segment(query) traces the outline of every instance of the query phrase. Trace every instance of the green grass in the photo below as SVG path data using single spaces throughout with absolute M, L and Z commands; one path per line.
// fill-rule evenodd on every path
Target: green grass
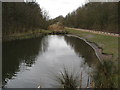
M 111 59 L 116 60 L 118 57 L 118 37 L 110 36 L 99 34 L 97 34 L 89 32 L 79 31 L 72 29 L 65 28 L 65 30 L 69 32 L 70 34 L 74 34 L 87 39 L 87 40 L 95 43 L 100 47 L 103 49 L 103 53 L 109 54 L 113 54 L 113 58 Z
M 103 64 L 101 64 L 97 65 L 96 69 L 92 72 L 92 77 L 94 81 L 96 89 L 97 88 L 118 88 L 118 79 L 119 81 L 118 77 L 119 79 L 118 69 L 116 65 L 113 61 L 109 60 L 110 61 L 104 61 Z
M 38 33 L 42 33 L 47 34 L 52 33 L 52 30 L 37 30 L 33 32 Z
M 50 34 L 59 34 L 57 35 L 62 34 L 63 35 L 68 33 L 65 31 L 59 31 L 49 30 L 35 29 L 37 30 L 32 31 L 34 30 L 30 30 L 27 32 L 20 32 L 14 33 L 7 35 L 3 35 L 3 41 L 9 41 L 19 39 L 19 40 L 24 39 L 28 39 L 37 37 Z
M 50 30 L 44 30 L 39 29 L 32 31 L 33 30 L 29 30 L 28 32 L 21 32 L 13 33 L 8 35 L 4 35 L 3 37 L 3 41 L 9 41 L 19 39 L 19 40 L 24 39 L 28 39 L 37 37 L 48 34 L 52 33 L 52 31 Z
M 48 30 L 43 30 L 39 29 L 37 30 L 31 31 L 19 33 L 15 33 L 8 36 L 19 36 L 31 34 L 35 34 L 39 33 L 46 34 L 52 33 L 52 31 Z

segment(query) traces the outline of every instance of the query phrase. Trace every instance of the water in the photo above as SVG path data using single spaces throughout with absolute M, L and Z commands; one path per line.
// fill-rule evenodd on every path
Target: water
M 47 36 L 46 36 L 34 39 L 24 40 L 19 40 L 8 42 L 4 42 L 3 45 L 3 65 L 2 63 L 3 71 L 2 76 L 3 87 L 6 88 L 36 88 L 40 85 L 45 88 L 51 88 L 55 87 L 55 89 L 58 85 L 58 84 L 55 80 L 55 75 L 59 74 L 59 73 L 65 66 L 71 72 L 78 73 L 80 74 L 82 70 L 83 74 L 83 87 L 85 87 L 87 82 L 88 72 L 89 74 L 90 70 L 94 69 L 94 67 L 99 61 L 96 56 L 94 50 L 87 44 L 82 40 L 79 39 L 79 38 L 67 36 L 53 35 L 49 35 Z

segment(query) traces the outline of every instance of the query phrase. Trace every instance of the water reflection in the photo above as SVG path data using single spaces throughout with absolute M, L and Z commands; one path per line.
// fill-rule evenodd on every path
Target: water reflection
M 2 51 L 3 55 L 2 66 L 3 71 L 2 69 L 2 81 L 3 85 L 8 82 L 6 81 L 12 78 L 12 77 L 16 75 L 16 73 L 20 71 L 20 69 L 26 69 L 27 66 L 30 67 L 35 63 L 35 59 L 39 52 L 41 52 L 41 53 L 46 51 L 47 47 L 48 46 L 46 41 L 44 41 L 44 38 L 38 38 L 34 39 L 26 40 L 17 41 L 7 42 L 3 42 L 3 46 Z
M 70 36 L 65 36 L 65 39 L 68 45 L 70 45 L 74 50 L 76 54 L 80 57 L 84 57 L 85 63 L 88 63 L 89 66 L 95 65 L 95 64 L 99 63 L 99 61 L 95 53 L 93 48 L 90 47 L 92 46 L 90 46 L 82 40 L 78 38 Z
M 36 88 L 38 85 L 42 85 L 44 87 L 48 88 L 53 87 L 52 85 L 58 84 L 51 78 L 54 78 L 54 74 L 58 73 L 63 67 L 64 66 L 68 68 L 72 71 L 76 71 L 80 73 L 81 73 L 80 69 L 81 70 L 84 72 L 84 76 L 86 76 L 88 72 L 88 69 L 92 68 L 89 66 L 94 66 L 98 61 L 93 49 L 83 41 L 77 38 L 73 37 L 64 36 L 50 35 L 51 36 L 46 36 L 39 38 L 27 40 L 16 41 L 8 42 L 4 42 L 3 45 L 3 74 L 2 72 L 3 85 L 7 88 Z M 83 80 L 87 81 L 87 77 Z M 83 83 L 84 87 L 86 83 Z

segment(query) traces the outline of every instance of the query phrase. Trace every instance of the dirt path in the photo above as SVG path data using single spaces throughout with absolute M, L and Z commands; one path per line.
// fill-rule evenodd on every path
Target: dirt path
M 67 28 L 76 30 L 86 32 L 91 32 L 92 33 L 105 35 L 111 36 L 120 37 L 120 35 L 118 34 L 105 32 L 100 31 L 96 31 L 84 29 L 72 28 L 67 27 Z

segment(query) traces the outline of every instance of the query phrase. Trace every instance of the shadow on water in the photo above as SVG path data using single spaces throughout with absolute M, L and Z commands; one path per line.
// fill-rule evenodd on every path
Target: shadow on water
M 26 40 L 20 40 L 19 42 L 19 40 L 8 42 L 3 42 L 2 53 L 3 53 L 2 56 L 3 57 L 2 60 L 2 73 L 3 71 L 2 76 L 3 76 L 2 78 L 2 82 L 4 86 L 6 84 L 8 79 L 11 79 L 14 75 L 15 77 L 16 73 L 20 71 L 20 67 L 21 65 L 19 64 L 23 63 L 26 65 L 24 66 L 31 67 L 35 62 L 35 58 L 38 54 L 39 53 L 45 52 L 47 49 L 48 44 L 47 41 L 44 40 L 44 36 L 43 38 L 39 38 Z
M 8 87 L 18 87 L 16 86 L 24 87 L 35 87 L 41 83 L 43 83 L 43 86 L 49 87 L 48 85 L 52 84 L 54 85 L 55 84 L 54 81 L 49 78 L 50 74 L 48 75 L 49 72 L 58 73 L 60 69 L 62 69 L 61 65 L 66 65 L 71 68 L 68 69 L 70 69 L 75 68 L 77 72 L 81 72 L 80 69 L 85 71 L 82 72 L 86 72 L 83 74 L 86 75 L 88 74 L 86 73 L 89 67 L 95 66 L 99 61 L 96 56 L 94 50 L 86 43 L 82 40 L 78 39 L 80 38 L 66 36 L 54 35 L 49 35 L 47 36 L 46 36 L 38 38 L 26 40 L 19 40 L 8 42 L 3 42 L 3 48 L 2 50 L 3 54 L 2 70 L 3 68 L 2 79 L 3 87 L 7 88 Z M 26 70 L 27 68 L 29 71 L 28 73 Z M 83 79 L 86 81 L 87 79 L 88 78 Z M 30 75 L 28 77 L 28 74 L 32 74 Z M 42 78 L 42 81 L 39 80 Z M 27 80 L 26 78 L 27 76 Z
M 78 38 L 69 36 L 66 36 L 64 37 L 67 43 L 68 44 L 73 48 L 75 52 L 79 57 L 83 57 L 85 61 L 85 63 L 86 63 L 90 66 L 94 65 L 98 63 L 100 63 L 99 60 L 96 55 L 94 50 L 91 46 L 86 43 L 84 43 L 86 42 Z

